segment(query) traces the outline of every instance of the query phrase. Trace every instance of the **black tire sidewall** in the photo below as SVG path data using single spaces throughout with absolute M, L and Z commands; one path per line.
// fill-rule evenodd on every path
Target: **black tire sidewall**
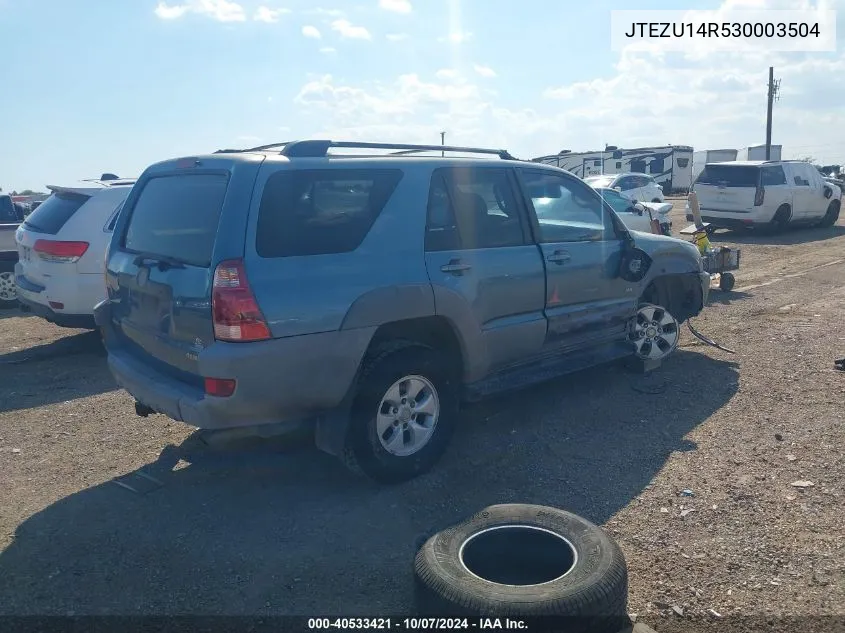
M 728 292 L 734 288 L 735 284 L 735 278 L 732 274 L 728 273 L 724 273 L 720 279 L 719 285 L 721 290 Z
M 838 201 L 832 201 L 829 205 L 825 215 L 819 224 L 823 227 L 830 227 L 834 225 L 838 219 L 839 214 L 841 211 L 841 203 Z
M 386 353 L 377 357 L 364 370 L 353 407 L 347 441 L 361 471 L 373 479 L 382 483 L 400 483 L 427 471 L 437 462 L 445 451 L 456 426 L 459 407 L 458 388 L 459 376 L 451 367 L 447 357 L 438 351 L 419 346 L 414 346 Z M 376 418 L 377 408 L 388 389 L 398 380 L 409 375 L 420 375 L 431 381 L 437 392 L 440 404 L 440 414 L 433 434 L 428 443 L 415 454 L 405 457 L 398 457 L 387 452 L 377 437 Z
M 579 516 L 554 508 L 521 504 L 508 504 L 489 507 L 460 524 L 437 534 L 427 541 L 417 554 L 415 567 L 417 607 L 422 611 L 431 614 L 438 612 L 442 615 L 541 616 L 626 616 L 628 581 L 625 560 L 619 547 L 598 527 Z M 472 536 L 485 529 L 503 525 L 525 525 L 547 529 L 566 538 L 577 552 L 577 559 L 574 568 L 564 577 L 541 585 L 513 587 L 486 582 L 473 575 L 461 564 L 459 553 L 462 545 Z

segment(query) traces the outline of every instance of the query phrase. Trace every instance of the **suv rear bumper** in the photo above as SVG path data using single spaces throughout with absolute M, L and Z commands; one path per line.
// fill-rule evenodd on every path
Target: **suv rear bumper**
M 200 370 L 205 377 L 236 379 L 236 390 L 230 398 L 208 396 L 202 389 L 177 379 L 152 367 L 120 344 L 111 321 L 107 300 L 96 307 L 95 317 L 103 332 L 110 370 L 119 386 L 127 391 L 140 403 L 175 420 L 203 429 L 222 429 L 284 423 L 299 424 L 304 420 L 331 411 L 341 404 L 356 380 L 358 369 L 375 329 L 366 328 L 284 338 L 252 343 L 215 343 L 200 354 Z

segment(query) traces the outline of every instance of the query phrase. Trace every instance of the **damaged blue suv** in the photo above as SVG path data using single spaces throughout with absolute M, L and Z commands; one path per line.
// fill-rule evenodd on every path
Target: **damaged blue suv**
M 107 299 L 96 307 L 95 317 L 103 332 L 110 368 L 120 386 L 133 395 L 139 415 L 158 413 L 204 430 L 313 421 L 317 446 L 380 482 L 405 481 L 431 468 L 445 450 L 457 422 L 460 403 L 620 358 L 659 363 L 676 349 L 680 324 L 704 309 L 710 282 L 695 246 L 673 238 L 629 231 L 594 189 L 563 169 L 515 159 L 505 151 L 471 148 L 309 140 L 169 160 L 148 167 L 128 197 L 113 234 L 106 265 Z

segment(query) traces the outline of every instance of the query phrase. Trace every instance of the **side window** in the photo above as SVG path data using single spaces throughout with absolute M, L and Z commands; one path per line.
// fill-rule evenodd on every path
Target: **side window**
M 644 173 L 646 170 L 646 162 L 640 158 L 636 160 L 632 160 L 631 165 L 631 171 L 637 173 Z
M 113 232 L 117 222 L 120 212 L 124 205 L 125 200 L 119 203 L 119 204 L 113 213 L 105 229 L 106 232 Z
M 802 164 L 796 164 L 793 169 L 794 177 L 794 184 L 797 186 L 804 186 L 809 187 L 810 183 L 807 177 L 806 167 Z
M 787 183 L 786 177 L 783 169 L 780 165 L 775 167 L 763 167 L 762 172 L 762 186 L 769 186 L 786 185 Z
M 621 161 L 617 161 L 616 164 L 616 169 L 621 169 L 622 167 L 622 163 Z
M 629 209 L 631 208 L 631 201 L 612 190 L 603 190 L 599 193 L 603 198 L 613 209 L 617 213 L 630 213 Z
M 539 240 L 545 243 L 595 241 L 609 240 L 613 233 L 613 228 L 605 211 L 601 198 L 595 190 L 575 178 L 566 178 L 554 173 L 537 171 L 524 171 L 522 176 L 539 225 Z
M 636 187 L 634 177 L 629 176 L 618 179 L 617 185 L 621 191 L 627 191 L 632 189 Z
M 429 196 L 426 241 L 426 249 L 431 251 L 496 248 L 525 245 L 525 240 L 516 197 L 505 169 L 443 168 L 434 172 Z
M 354 251 L 361 244 L 392 195 L 402 177 L 402 171 L 395 169 L 316 169 L 312 170 L 283 170 L 270 176 L 264 188 L 258 217 L 256 251 L 259 255 L 266 258 L 344 253 Z
M 425 246 L 425 251 L 442 251 L 459 250 L 461 246 L 460 236 L 454 214 L 445 180 L 442 173 L 436 172 L 433 177 L 429 194 Z
M 650 168 L 650 173 L 655 174 L 659 174 L 663 173 L 664 169 L 664 159 L 655 159 L 650 163 L 649 170 Z

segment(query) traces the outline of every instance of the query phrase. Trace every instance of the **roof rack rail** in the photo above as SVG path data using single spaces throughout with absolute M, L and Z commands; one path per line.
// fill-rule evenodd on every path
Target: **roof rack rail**
M 398 150 L 391 155 L 405 155 L 430 151 L 437 152 L 472 153 L 478 154 L 495 155 L 504 160 L 516 160 L 507 150 L 439 145 L 421 145 L 398 143 L 388 143 L 345 141 L 315 140 L 303 140 L 262 146 L 244 151 L 261 151 L 278 147 L 283 147 L 280 153 L 285 156 L 298 158 L 315 157 L 326 157 L 330 148 Z

